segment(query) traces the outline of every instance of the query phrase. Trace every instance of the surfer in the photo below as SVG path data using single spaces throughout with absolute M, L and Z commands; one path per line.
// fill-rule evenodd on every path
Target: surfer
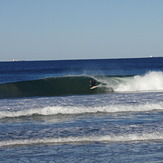
M 90 87 L 96 86 L 96 82 L 92 80 L 90 80 Z

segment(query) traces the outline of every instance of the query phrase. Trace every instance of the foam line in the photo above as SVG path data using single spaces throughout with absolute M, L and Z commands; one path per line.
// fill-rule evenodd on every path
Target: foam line
M 69 137 L 61 138 L 63 137 L 57 138 L 49 138 L 31 139 L 14 140 L 2 141 L 0 143 L 0 147 L 9 146 L 13 146 L 18 145 L 16 146 L 23 145 L 27 145 L 44 144 L 71 144 L 75 143 L 79 144 L 84 143 L 101 142 L 109 143 L 110 142 L 129 142 L 140 141 L 144 141 L 163 140 L 163 133 L 151 133 L 147 134 L 143 133 L 145 134 L 136 134 L 120 135 L 114 135 L 96 136 L 92 136 L 74 137 Z
M 140 112 L 158 110 L 163 110 L 163 102 L 159 102 L 161 103 L 148 103 L 139 105 L 125 104 L 115 105 L 111 105 L 95 107 L 85 107 L 67 106 L 55 106 L 42 108 L 25 110 L 19 111 L 0 111 L 0 119 L 7 118 L 11 118 L 25 116 L 41 115 L 46 116 L 50 115 L 65 114 L 69 115 L 76 114 L 80 114 L 95 113 L 99 112 L 103 113 L 107 113 L 126 112 Z

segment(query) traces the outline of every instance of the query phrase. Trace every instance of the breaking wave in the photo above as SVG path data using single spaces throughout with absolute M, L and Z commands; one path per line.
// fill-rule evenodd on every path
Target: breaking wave
M 161 72 L 150 72 L 142 76 L 135 76 L 129 79 L 125 82 L 120 83 L 116 89 L 116 91 L 131 91 L 129 92 L 136 91 L 162 91 L 163 89 L 163 73 Z
M 100 106 L 92 107 L 66 106 L 50 106 L 42 108 L 37 108 L 39 109 L 34 108 L 25 110 L 15 111 L 0 111 L 0 119 L 9 118 L 27 117 L 38 116 L 49 116 L 54 115 L 52 116 L 59 115 L 71 115 L 88 114 L 105 113 L 103 114 L 110 113 L 116 113 L 135 112 L 142 112 L 158 110 L 163 110 L 163 102 L 159 102 L 161 103 L 149 103 L 136 105 L 132 104 L 124 104 L 114 105 Z
M 59 96 L 79 94 L 81 95 L 84 94 L 91 94 L 96 92 L 91 91 L 90 88 L 90 80 L 95 80 L 91 77 L 87 76 L 67 76 L 65 77 L 60 77 L 48 78 L 36 80 L 26 81 L 16 82 L 12 83 L 0 84 L 0 98 L 4 98 L 23 97 L 44 96 Z
M 146 141 L 156 141 L 163 140 L 163 133 L 159 133 L 155 132 L 157 133 L 147 133 L 133 134 L 115 135 L 96 136 L 86 136 L 78 137 L 80 136 L 74 137 L 72 136 L 70 137 L 49 138 L 31 139 L 14 140 L 2 141 L 0 143 L 0 147 L 7 146 L 29 145 L 44 144 L 72 144 L 76 143 L 79 144 L 97 142 L 107 143 L 112 142 L 129 142 Z
M 155 72 L 153 71 L 141 76 L 94 76 L 96 77 L 88 76 L 71 76 L 57 77 L 41 79 L 28 81 L 23 81 L 10 83 L 0 84 L 0 98 L 10 98 L 23 97 L 46 96 L 59 96 L 74 95 L 101 94 L 115 92 L 129 92 L 152 91 L 163 91 L 163 72 Z M 91 90 L 90 87 L 90 80 L 94 80 L 95 82 L 98 86 L 96 89 Z

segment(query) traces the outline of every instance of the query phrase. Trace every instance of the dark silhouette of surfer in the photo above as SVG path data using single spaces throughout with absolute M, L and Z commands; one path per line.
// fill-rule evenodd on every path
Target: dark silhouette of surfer
M 108 92 L 114 92 L 114 89 L 112 87 L 108 87 L 106 83 L 100 83 L 93 80 L 90 80 L 90 89 L 94 89 L 99 87 L 104 90 L 106 89 Z
M 96 82 L 92 80 L 90 80 L 90 87 L 96 86 Z

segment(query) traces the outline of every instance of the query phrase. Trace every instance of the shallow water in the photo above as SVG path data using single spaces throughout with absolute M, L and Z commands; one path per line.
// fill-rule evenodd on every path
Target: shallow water
M 136 162 L 140 161 L 145 162 L 161 161 L 163 158 L 162 154 L 163 142 L 163 122 L 162 101 L 163 93 L 159 92 L 152 93 L 108 94 L 102 95 L 76 96 L 56 97 L 30 98 L 1 100 L 0 138 L 1 140 L 0 145 L 1 149 L 0 152 L 4 162 L 29 162 L 47 161 L 64 162 L 101 162 L 125 162 L 129 161 Z M 157 99 L 151 98 L 153 97 L 157 97 Z

